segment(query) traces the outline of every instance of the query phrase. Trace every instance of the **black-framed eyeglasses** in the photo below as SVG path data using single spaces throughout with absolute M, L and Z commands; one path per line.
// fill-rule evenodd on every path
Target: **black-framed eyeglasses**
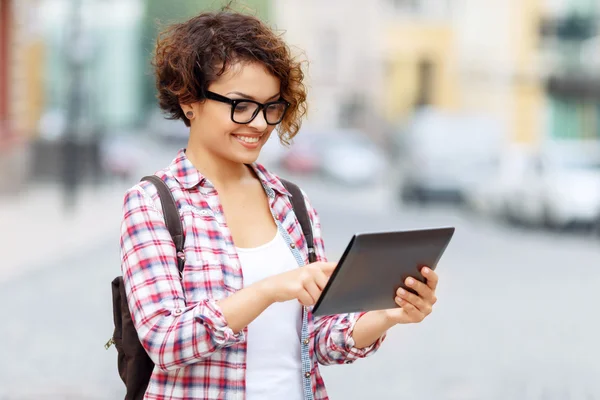
M 263 104 L 249 99 L 232 99 L 210 91 L 206 91 L 206 98 L 212 100 L 232 105 L 231 106 L 231 120 L 236 123 L 241 124 L 247 124 L 254 120 L 258 114 L 262 109 L 265 120 L 268 125 L 277 125 L 282 121 L 290 104 L 284 100 L 279 100 Z

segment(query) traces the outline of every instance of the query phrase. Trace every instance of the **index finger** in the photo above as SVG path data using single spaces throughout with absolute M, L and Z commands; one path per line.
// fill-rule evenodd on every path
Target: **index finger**
M 320 263 L 319 266 L 322 272 L 324 272 L 328 277 L 331 276 L 337 265 L 337 263 L 335 262 L 322 262 L 324 263 Z
M 438 276 L 435 271 L 434 271 L 428 267 L 424 266 L 421 271 L 423 275 L 426 279 L 426 284 L 433 290 L 435 290 L 438 284 Z

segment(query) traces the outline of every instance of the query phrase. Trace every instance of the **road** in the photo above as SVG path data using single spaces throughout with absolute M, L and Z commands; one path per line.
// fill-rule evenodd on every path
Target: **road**
M 440 276 L 439 301 L 432 315 L 423 324 L 394 327 L 378 353 L 352 365 L 326 367 L 322 369 L 332 399 L 514 399 L 600 399 L 600 384 L 595 380 L 600 374 L 600 321 L 596 307 L 600 302 L 600 242 L 585 238 L 514 230 L 476 218 L 451 208 L 399 208 L 386 188 L 345 190 L 322 182 L 300 179 L 301 183 L 320 212 L 329 258 L 337 259 L 354 232 L 453 225 L 458 229 L 438 268 Z M 119 271 L 118 237 L 109 237 L 82 253 L 39 267 L 0 285 L 0 303 L 4 305 L 4 323 L 0 327 L 0 400 L 56 399 L 106 400 L 122 398 L 124 388 L 117 375 L 115 350 L 104 351 L 103 345 L 112 333 L 110 282 Z

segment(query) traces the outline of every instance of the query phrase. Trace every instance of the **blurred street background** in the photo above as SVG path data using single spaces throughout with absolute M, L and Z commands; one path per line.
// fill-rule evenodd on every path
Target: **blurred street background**
M 297 53 L 308 59 L 309 116 L 291 148 L 285 149 L 273 138 L 263 150 L 260 161 L 280 175 L 301 184 L 321 215 L 329 259 L 337 260 L 354 232 L 456 225 L 457 231 L 438 268 L 441 279 L 436 310 L 424 324 L 394 328 L 378 354 L 352 365 L 322 368 L 331 399 L 421 399 L 426 400 L 525 399 L 600 399 L 600 289 L 600 2 L 596 0 L 247 0 L 240 3 L 282 32 Z M 0 0 L 0 304 L 4 304 L 0 333 L 0 400 L 59 399 L 105 400 L 122 398 L 125 390 L 116 369 L 116 350 L 102 347 L 113 333 L 110 281 L 119 273 L 119 233 L 123 192 L 143 176 L 166 166 L 188 139 L 184 123 L 165 120 L 157 108 L 150 60 L 159 27 L 223 5 L 221 0 Z

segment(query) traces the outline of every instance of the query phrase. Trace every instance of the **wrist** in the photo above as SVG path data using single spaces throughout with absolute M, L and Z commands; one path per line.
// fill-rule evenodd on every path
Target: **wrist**
M 373 313 L 380 322 L 380 325 L 386 330 L 396 325 L 397 323 L 394 319 L 388 312 L 388 310 L 378 310 L 370 312 Z
M 253 288 L 256 292 L 260 300 L 264 302 L 268 305 L 270 305 L 276 302 L 276 292 L 271 282 L 270 278 L 267 278 L 259 281 L 252 285 Z

